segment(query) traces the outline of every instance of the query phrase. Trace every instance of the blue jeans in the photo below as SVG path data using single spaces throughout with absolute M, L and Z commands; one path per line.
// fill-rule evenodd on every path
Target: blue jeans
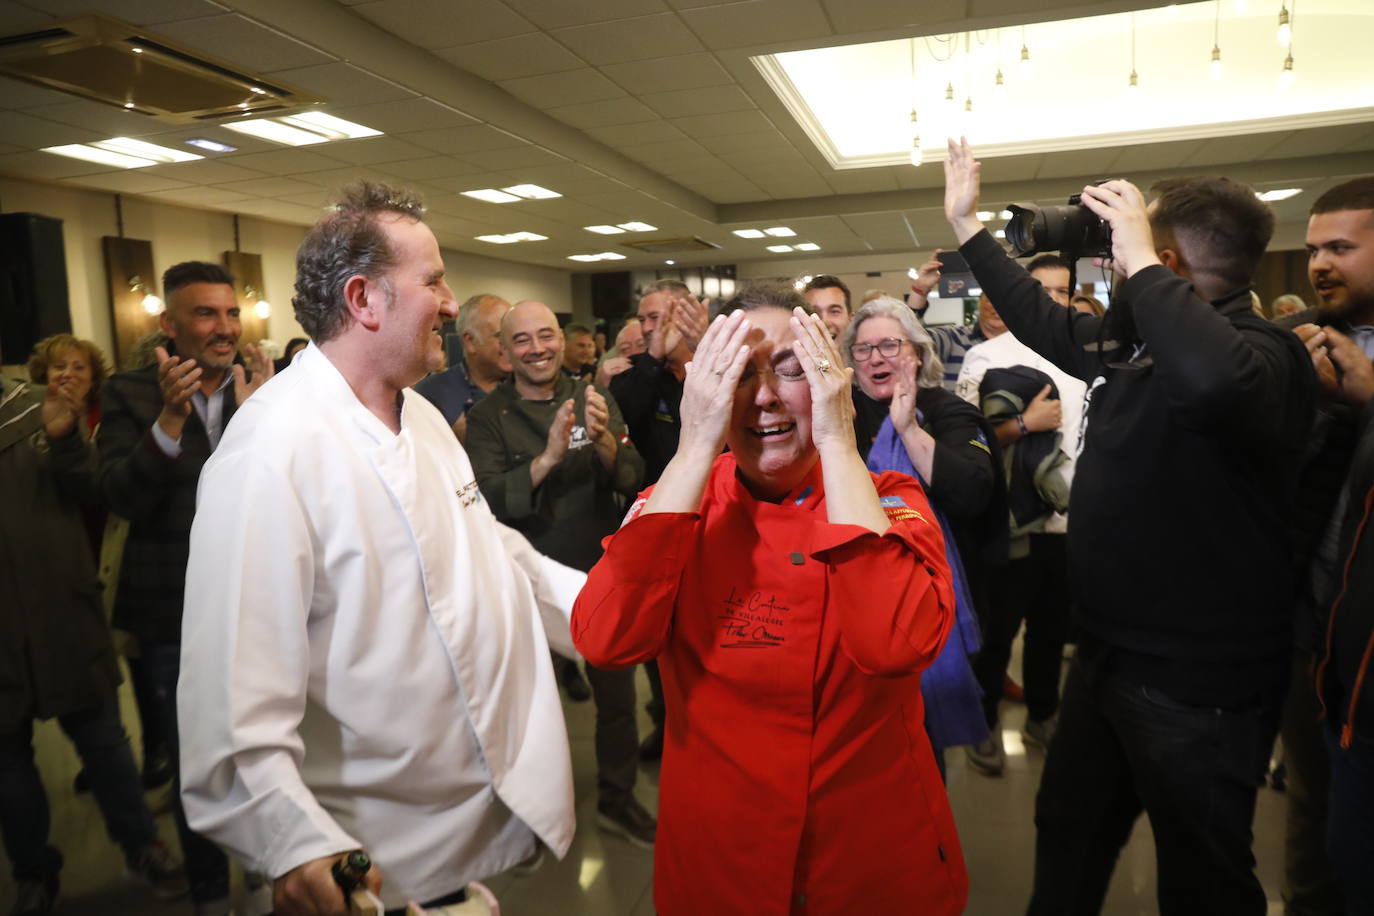
M 145 669 L 152 688 L 152 711 L 159 721 L 168 749 L 173 771 L 173 811 L 184 858 L 184 864 L 193 902 L 201 902 L 228 898 L 230 889 L 228 863 L 226 856 L 215 844 L 190 829 L 186 821 L 180 790 L 179 757 L 179 740 L 176 697 L 179 676 L 180 644 L 155 644 L 142 646 Z
M 89 779 L 91 789 L 112 839 L 123 848 L 126 858 L 137 854 L 157 838 L 156 827 L 144 799 L 139 773 L 120 719 L 117 701 L 113 692 L 102 706 L 58 716 L 59 725 L 74 744 Z M 32 742 L 32 720 L 25 720 L 16 731 L 0 734 L 0 831 L 16 880 L 42 880 L 57 874 L 63 864 L 61 854 L 48 843 L 50 820 L 48 801 L 35 763 Z
M 1036 866 L 1029 914 L 1096 914 L 1100 911 L 1116 860 L 1142 810 L 1149 816 L 1156 843 L 1159 913 L 1263 916 L 1268 906 L 1254 870 L 1251 830 L 1255 803 L 1277 730 L 1282 680 L 1252 705 L 1238 708 L 1198 707 L 1177 702 L 1157 688 L 1102 665 L 1089 668 L 1075 658 L 1064 689 L 1058 726 L 1049 751 L 1036 802 Z
M 1327 829 L 1327 849 L 1344 894 L 1345 912 L 1349 914 L 1374 914 L 1374 741 L 1356 735 L 1351 747 L 1342 749 L 1329 729 L 1324 729 L 1330 752 L 1331 774 Z

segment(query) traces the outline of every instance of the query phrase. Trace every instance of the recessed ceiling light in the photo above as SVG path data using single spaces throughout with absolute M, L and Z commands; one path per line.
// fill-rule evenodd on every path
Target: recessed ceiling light
M 796 235 L 795 231 L 785 226 L 779 226 L 765 229 L 766 235 L 777 237 L 792 237 Z
M 1260 200 L 1268 202 L 1285 200 L 1302 193 L 1302 189 L 1298 188 L 1288 188 L 1284 189 L 1273 189 L 1258 193 L 1257 195 Z
M 520 198 L 531 199 L 547 199 L 561 197 L 561 193 L 533 184 L 521 184 L 501 189 Z
M 585 226 L 584 229 L 591 232 L 606 235 L 617 234 L 621 234 L 627 230 L 620 227 L 611 225 L 601 224 L 602 225 Z
M 382 132 L 318 111 L 308 111 L 276 118 L 262 118 L 224 123 L 224 127 L 274 142 L 292 146 L 302 146 L 340 140 L 379 136 Z M 248 103 L 239 103 L 239 109 L 248 109 Z
M 1004 220 L 1008 220 L 1012 218 L 1012 214 L 1010 210 L 1003 209 L 999 213 L 999 218 Z
M 820 250 L 820 245 L 813 243 L 805 242 L 803 243 L 799 243 L 795 245 L 795 249 L 802 251 L 813 251 Z
M 139 54 L 144 53 L 144 49 L 140 48 L 132 48 L 132 53 Z
M 547 240 L 547 236 L 525 231 L 506 234 L 496 234 L 479 236 L 474 238 L 482 241 L 497 244 L 507 244 L 525 241 L 534 241 Z
M 1005 232 L 1003 229 L 999 229 L 994 232 L 994 237 L 1001 239 L 1005 238 Z
M 673 259 L 667 259 L 663 262 L 667 265 L 675 265 L 676 261 Z
M 640 221 L 632 221 L 617 225 L 620 229 L 633 232 L 642 232 L 655 231 L 657 227 Z
M 621 260 L 626 259 L 626 256 L 615 252 L 600 252 L 600 258 L 604 260 Z
M 981 221 L 985 221 L 993 219 L 995 214 L 991 211 L 982 210 L 976 212 L 976 218 Z
M 124 168 L 137 168 L 169 163 L 203 159 L 200 155 L 163 147 L 143 141 L 125 137 L 117 137 L 88 144 L 72 144 L 45 148 L 45 151 L 73 158 Z
M 568 256 L 568 259 L 583 262 L 591 262 L 603 260 L 621 260 L 626 258 L 626 256 L 615 252 L 602 252 L 594 254 L 583 254 Z
M 748 239 L 763 238 L 764 236 L 764 232 L 758 229 L 742 229 L 740 230 L 734 230 L 732 233 L 739 237 Z
M 123 106 L 125 110 L 134 108 L 134 103 L 130 101 L 131 102 L 125 102 Z
M 185 141 L 188 144 L 208 151 L 220 153 L 227 153 L 237 151 L 238 148 L 230 145 L 221 143 L 207 138 L 192 138 Z
M 257 94 L 266 94 L 266 91 L 258 87 L 250 87 L 250 91 Z
M 790 252 L 794 250 L 792 246 L 788 245 L 772 245 L 767 247 L 768 251 L 779 253 Z
M 494 189 L 479 189 L 475 190 L 460 192 L 465 196 L 491 203 L 507 203 L 521 200 L 518 196 Z

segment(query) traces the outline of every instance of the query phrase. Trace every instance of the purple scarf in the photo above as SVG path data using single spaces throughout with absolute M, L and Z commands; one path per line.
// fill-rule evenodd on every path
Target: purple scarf
M 946 517 L 932 499 L 931 506 L 941 526 L 956 599 L 956 615 L 951 634 L 936 659 L 921 675 L 921 687 L 925 705 L 925 726 L 934 749 L 979 743 L 989 736 L 981 705 L 982 692 L 973 673 L 969 660 L 980 648 L 979 629 L 960 556 Z M 884 420 L 867 459 L 867 467 L 874 472 L 895 471 L 911 475 L 929 493 L 925 481 L 921 479 L 889 417 Z

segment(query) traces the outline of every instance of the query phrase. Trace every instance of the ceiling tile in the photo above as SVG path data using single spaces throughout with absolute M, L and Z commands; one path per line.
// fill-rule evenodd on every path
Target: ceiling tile
M 1045 156 L 1035 176 L 1038 179 L 1051 179 L 1096 176 L 1103 178 L 1113 177 L 1105 174 L 1116 155 L 1116 149 L 1107 148 L 1057 152 Z
M 433 156 L 418 159 L 390 162 L 386 164 L 387 171 L 406 179 L 423 181 L 438 178 L 456 177 L 488 170 L 483 166 L 478 166 L 451 156 Z
M 110 166 L 78 160 L 36 150 L 0 155 L 0 174 L 16 175 L 28 178 L 51 179 L 60 179 L 81 175 L 87 175 L 113 171 Z M 0 114 L 0 123 L 4 122 L 3 114 Z
M 715 158 L 699 144 L 689 139 L 678 140 L 621 147 L 617 150 L 625 155 L 650 165 L 687 159 L 700 159 Z
M 148 196 L 152 198 L 190 206 L 215 206 L 250 199 L 250 195 L 218 188 L 206 187 L 187 187 L 182 189 L 148 192 Z
M 817 0 L 747 0 L 747 2 L 682 11 L 678 13 L 695 34 L 713 50 L 769 45 L 798 40 L 828 37 L 834 34 L 825 14 Z
M 653 59 L 704 50 L 703 45 L 682 23 L 673 13 L 663 13 L 604 23 L 561 29 L 552 32 L 553 37 L 595 66 L 636 60 Z
M 642 101 L 665 118 L 685 117 L 705 114 L 755 109 L 754 103 L 739 87 L 731 85 L 669 91 L 639 96 Z
M 759 186 L 775 198 L 806 197 L 819 197 L 828 196 L 831 192 L 829 186 L 817 175 L 808 176 L 799 174 L 762 177 L 748 176 Z
M 1341 150 L 1346 144 L 1356 141 L 1371 131 L 1370 123 L 1363 123 L 1299 130 L 1266 151 L 1264 155 L 1265 159 L 1277 159 L 1321 155 Z
M 719 154 L 755 149 L 765 149 L 794 151 L 795 149 L 791 141 L 770 125 L 768 130 L 744 133 L 729 133 L 713 136 L 705 137 L 700 141 L 707 149 Z
M 414 98 L 417 94 L 395 84 L 367 73 L 346 63 L 337 62 L 328 64 L 299 68 L 269 71 L 277 78 L 320 95 L 327 100 L 346 99 L 349 104 L 354 105 L 395 101 Z
M 356 5 L 353 10 L 400 38 L 422 48 L 430 49 L 447 48 L 458 44 L 485 41 L 535 31 L 534 27 L 523 17 L 498 0 L 462 0 L 461 7 L 448 0 L 383 0 Z
M 933 23 L 953 22 L 963 18 L 968 0 L 924 0 L 920 3 L 913 3 L 908 0 L 820 0 L 838 32 L 842 34 L 861 32 L 897 30 Z
M 507 150 L 477 151 L 464 153 L 464 159 L 488 169 L 497 170 L 516 169 L 567 162 L 566 157 L 534 145 L 528 145 L 524 147 Z
M 283 175 L 342 167 L 345 162 L 311 150 L 302 149 L 281 149 L 267 152 L 233 155 L 232 160 L 234 164 L 274 175 Z
M 566 48 L 541 31 L 491 41 L 467 44 L 435 51 L 437 56 L 487 80 L 496 81 L 576 69 L 586 65 L 582 60 Z
M 390 184 L 410 184 L 389 173 L 360 166 L 352 166 L 344 168 L 324 170 L 319 172 L 303 173 L 291 176 L 291 180 L 301 186 L 285 193 L 310 193 L 311 188 L 323 188 L 333 191 L 354 181 L 367 180 Z
M 498 84 L 517 98 L 537 108 L 544 109 L 625 97 L 625 91 L 594 69 L 589 68 L 580 69 L 504 81 Z
M 462 156 L 474 151 L 511 148 L 525 145 L 527 141 L 485 124 L 407 133 L 406 140 L 430 150 Z
M 732 84 L 734 80 L 709 51 L 670 57 L 658 57 L 603 66 L 601 72 L 630 91 L 636 93 L 651 93 Z
M 280 33 L 257 24 L 239 15 L 230 14 L 163 24 L 157 30 L 160 34 L 191 48 L 232 62 L 235 66 L 256 71 L 276 70 L 329 63 L 334 59 Z
M 637 100 L 630 98 L 624 98 L 549 109 L 548 114 L 574 127 L 583 128 L 601 127 L 642 122 L 652 120 L 655 116 L 653 112 Z
M 477 124 L 478 120 L 436 101 L 425 98 L 414 98 L 388 102 L 328 109 L 332 113 L 388 134 L 398 134 L 406 132 Z
M 320 218 L 319 207 L 309 207 L 283 202 L 273 197 L 267 199 L 249 200 L 234 203 L 231 208 L 236 212 L 255 215 L 297 225 L 312 225 Z
M 1036 174 L 1046 154 L 1035 153 L 1008 157 L 993 157 L 983 160 L 981 172 L 984 186 L 995 183 L 1015 181 L 1024 181 Z M 932 172 L 939 176 L 943 183 L 943 167 L 931 167 L 923 166 L 915 170 L 919 172 Z
M 1210 167 L 1234 163 L 1246 163 L 1263 157 L 1268 148 L 1276 145 L 1285 135 L 1271 133 L 1215 138 L 1205 141 L 1199 149 L 1186 158 L 1183 164 L 1186 167 Z
M 427 150 L 401 139 L 382 136 L 376 137 L 333 142 L 323 147 L 333 159 L 360 165 L 382 163 L 407 160 L 424 157 Z M 466 128 L 454 128 L 461 131 Z
M 231 181 L 267 177 L 263 172 L 239 166 L 236 160 L 232 163 L 216 159 L 205 159 L 197 161 L 178 163 L 173 163 L 151 167 L 143 171 L 194 184 L 216 184 Z
M 143 174 L 141 170 L 127 170 L 122 172 L 84 176 L 69 179 L 69 183 L 122 193 L 142 194 L 157 191 L 179 189 L 190 187 L 187 183 L 157 175 Z
M 898 184 L 892 168 L 871 168 L 851 170 L 832 170 L 821 173 L 823 177 L 836 193 L 845 194 L 898 191 Z
M 5 76 L 0 76 L 0 89 L 3 93 L 4 100 L 3 107 L 9 109 L 28 109 L 41 106 L 56 105 L 72 101 L 74 96 L 44 87 L 31 84 Z
M 1130 173 L 1144 169 L 1158 170 L 1175 168 L 1179 166 L 1203 144 L 1203 140 L 1184 140 L 1168 142 L 1130 145 L 1123 146 L 1111 166 L 1114 175 L 1129 179 Z
M 621 19 L 667 11 L 668 8 L 662 0 L 504 0 L 509 5 L 541 28 L 547 30 Z
M 741 0 L 665 0 L 669 6 L 676 10 L 684 10 L 715 6 L 738 3 Z
M 759 167 L 775 170 L 783 170 L 803 168 L 809 171 L 811 167 L 807 160 L 797 151 L 790 149 L 751 148 L 738 151 L 718 154 L 722 160 L 740 168 L 751 167 Z
M 754 111 L 727 112 L 672 119 L 672 123 L 693 138 L 704 138 L 730 134 L 739 134 L 772 130 L 774 125 L 761 111 Z M 709 147 L 709 143 L 702 142 Z
M 223 183 L 217 186 L 227 190 L 262 197 L 281 197 L 291 194 L 300 194 L 312 191 L 315 186 L 302 180 L 273 177 Z
M 586 129 L 586 133 L 599 141 L 615 148 L 657 142 L 667 142 L 686 139 L 686 135 L 674 125 L 661 120 Z
M 108 137 L 103 131 L 98 129 L 83 129 L 18 112 L 0 111 L 0 136 L 7 142 L 38 149 L 50 146 L 84 142 Z

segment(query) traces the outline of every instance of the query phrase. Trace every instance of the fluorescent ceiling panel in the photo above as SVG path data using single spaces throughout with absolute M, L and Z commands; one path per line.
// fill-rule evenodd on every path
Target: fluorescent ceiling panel
M 158 161 L 81 144 L 71 144 L 44 148 L 43 151 L 67 157 L 120 168 L 138 168 L 157 165 Z
M 494 189 L 479 189 L 461 192 L 465 196 L 491 203 L 507 203 L 521 200 L 518 196 Z
M 757 229 L 742 229 L 740 230 L 734 230 L 732 233 L 741 238 L 751 239 L 764 238 L 764 231 Z
M 781 253 L 789 252 L 793 251 L 793 247 L 789 245 L 772 245 L 767 246 L 767 250 L 772 252 Z
M 909 113 L 915 107 L 926 163 L 943 159 L 946 138 L 966 135 L 982 157 L 1076 150 L 1366 122 L 1374 118 L 1369 80 L 1353 76 L 1368 69 L 1368 36 L 1374 33 L 1374 4 L 1366 0 L 1306 0 L 1293 10 L 1293 80 L 1280 81 L 1288 50 L 1277 42 L 1277 5 L 1212 1 L 1028 25 L 1024 31 L 1030 66 L 1019 65 L 1023 29 L 1016 27 L 762 55 L 752 60 L 829 163 L 836 168 L 909 165 L 913 131 Z M 1215 31 L 1223 67 L 1219 80 L 1208 77 Z M 1134 62 L 1138 87 L 1127 86 Z M 995 86 L 999 68 L 1004 86 Z
M 120 153 L 145 158 L 164 163 L 183 162 L 198 160 L 204 158 L 200 155 L 161 146 L 137 139 L 124 137 L 118 137 L 92 143 L 91 145 Z
M 794 237 L 797 233 L 788 227 L 781 226 L 764 229 L 764 231 L 768 236 L 779 237 Z
M 820 250 L 820 246 L 814 243 L 804 242 L 795 245 L 795 249 L 802 251 L 813 251 Z
M 328 142 L 329 138 L 321 134 L 287 125 L 271 119 L 253 119 L 235 122 L 225 122 L 222 127 L 273 142 L 291 146 L 304 146 Z
M 561 197 L 561 193 L 533 184 L 521 184 L 503 188 L 508 193 L 524 199 L 548 199 Z
M 625 222 L 627 223 L 618 224 L 618 228 L 626 231 L 637 232 L 643 232 L 656 231 L 656 227 L 650 224 L 638 221 Z
M 1298 188 L 1288 188 L 1284 189 L 1276 189 L 1268 190 L 1258 193 L 1259 200 L 1270 202 L 1280 201 L 1288 199 L 1302 193 L 1302 189 Z
M 605 235 L 622 234 L 627 230 L 617 226 L 603 224 L 583 227 L 586 231 Z

